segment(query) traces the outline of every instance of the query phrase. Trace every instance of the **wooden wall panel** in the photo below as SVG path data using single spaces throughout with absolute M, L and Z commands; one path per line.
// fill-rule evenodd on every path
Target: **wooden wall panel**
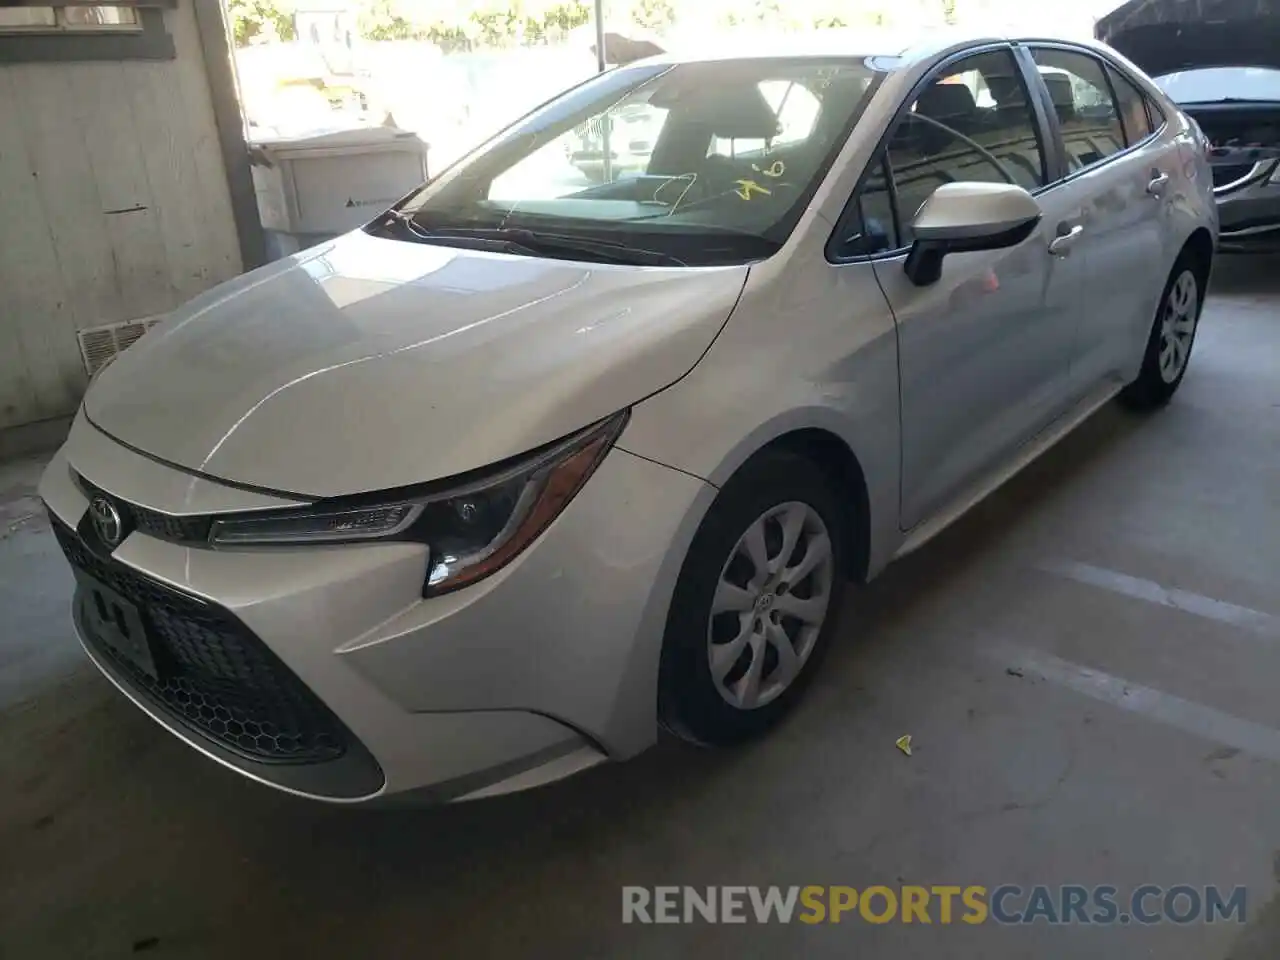
M 70 297 L 63 281 L 49 218 L 41 200 L 40 169 L 30 153 L 25 134 L 19 86 L 0 69 L 0 426 L 23 423 L 45 418 L 47 410 L 62 410 L 74 402 L 64 380 L 61 356 L 67 331 L 74 328 Z
M 181 115 L 189 125 L 184 138 L 189 145 L 186 149 L 194 167 L 194 175 L 185 181 L 182 194 L 201 225 L 201 256 L 209 271 L 210 285 L 235 276 L 242 271 L 240 244 L 232 209 L 232 200 L 223 159 L 200 41 L 191 4 L 186 4 L 181 17 L 167 15 L 172 22 L 171 32 L 181 54 L 174 64 L 176 77 L 169 79 L 175 99 L 172 116 Z
M 9 64 L 0 67 L 0 428 L 73 413 L 86 381 L 76 336 L 80 329 L 156 315 L 175 308 L 199 292 L 241 271 L 239 247 L 199 41 L 190 6 L 164 13 L 178 55 L 173 61 Z

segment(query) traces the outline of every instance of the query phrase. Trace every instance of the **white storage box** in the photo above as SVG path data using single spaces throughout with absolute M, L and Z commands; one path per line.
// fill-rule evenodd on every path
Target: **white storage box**
M 424 182 L 427 177 L 427 145 L 413 133 L 386 127 L 367 127 L 296 138 L 260 140 L 250 144 L 254 149 L 253 175 L 262 224 L 268 235 L 268 252 L 274 257 L 285 255 L 358 227 Z

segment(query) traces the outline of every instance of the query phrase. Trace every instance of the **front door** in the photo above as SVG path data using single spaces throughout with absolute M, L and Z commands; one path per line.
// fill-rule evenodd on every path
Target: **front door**
M 902 271 L 907 251 L 875 261 L 876 274 L 898 324 L 902 454 L 901 521 L 904 530 L 916 526 L 1005 459 L 1062 412 L 1071 400 L 1071 363 L 1077 302 L 1086 280 L 1080 259 L 1072 254 L 1081 210 L 1076 196 L 1046 188 L 1045 112 L 1030 96 L 1011 51 L 1002 49 L 966 57 L 946 66 L 903 116 L 885 151 L 896 200 L 897 246 L 911 244 L 910 221 L 924 200 L 942 183 L 965 181 L 1014 182 L 1035 193 L 1045 215 L 1031 238 L 1008 250 L 948 255 L 938 283 L 916 287 Z

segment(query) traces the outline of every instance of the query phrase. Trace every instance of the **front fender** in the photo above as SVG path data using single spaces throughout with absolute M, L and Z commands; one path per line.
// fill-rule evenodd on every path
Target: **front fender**
M 704 359 L 680 382 L 637 405 L 618 446 L 721 486 L 755 453 L 789 433 L 810 428 L 829 432 L 847 445 L 863 470 L 870 514 L 869 571 L 876 572 L 896 550 L 899 533 L 899 403 L 896 329 L 869 263 L 835 265 L 809 255 L 787 263 L 779 258 L 754 267 L 739 305 Z

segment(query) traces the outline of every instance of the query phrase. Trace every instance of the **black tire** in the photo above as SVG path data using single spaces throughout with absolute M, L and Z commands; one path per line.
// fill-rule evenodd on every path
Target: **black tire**
M 774 725 L 798 699 L 816 671 L 835 629 L 841 592 L 847 583 L 849 512 L 842 504 L 825 475 L 808 459 L 786 450 L 770 450 L 757 455 L 725 485 L 697 531 L 678 578 L 667 620 L 660 667 L 658 709 L 661 724 L 677 737 L 705 746 L 729 744 L 758 735 Z M 746 531 L 772 507 L 793 502 L 807 506 L 825 526 L 831 546 L 826 612 L 808 653 L 793 680 L 773 699 L 751 710 L 733 706 L 722 695 L 713 678 L 710 659 L 711 610 L 720 580 Z M 768 547 L 771 556 L 780 556 L 779 541 L 774 539 Z M 808 551 L 808 527 L 796 549 Z M 795 584 L 797 599 L 808 587 L 803 579 Z M 780 525 L 773 520 L 765 526 L 781 535 Z M 720 615 L 743 616 L 757 624 L 756 613 Z M 743 649 L 746 656 L 766 656 Z M 779 667 L 774 650 L 773 668 Z
M 1119 395 L 1120 402 L 1129 409 L 1140 411 L 1152 410 L 1167 404 L 1182 382 L 1189 364 L 1205 296 L 1206 273 L 1195 259 L 1184 252 L 1176 261 L 1162 292 L 1144 353 L 1141 369 L 1136 379 L 1122 389 Z M 1161 370 L 1161 353 L 1165 342 L 1164 325 L 1174 287 L 1185 273 L 1194 278 L 1196 302 L 1194 309 L 1195 324 L 1186 347 L 1186 355 L 1174 378 L 1168 380 Z

